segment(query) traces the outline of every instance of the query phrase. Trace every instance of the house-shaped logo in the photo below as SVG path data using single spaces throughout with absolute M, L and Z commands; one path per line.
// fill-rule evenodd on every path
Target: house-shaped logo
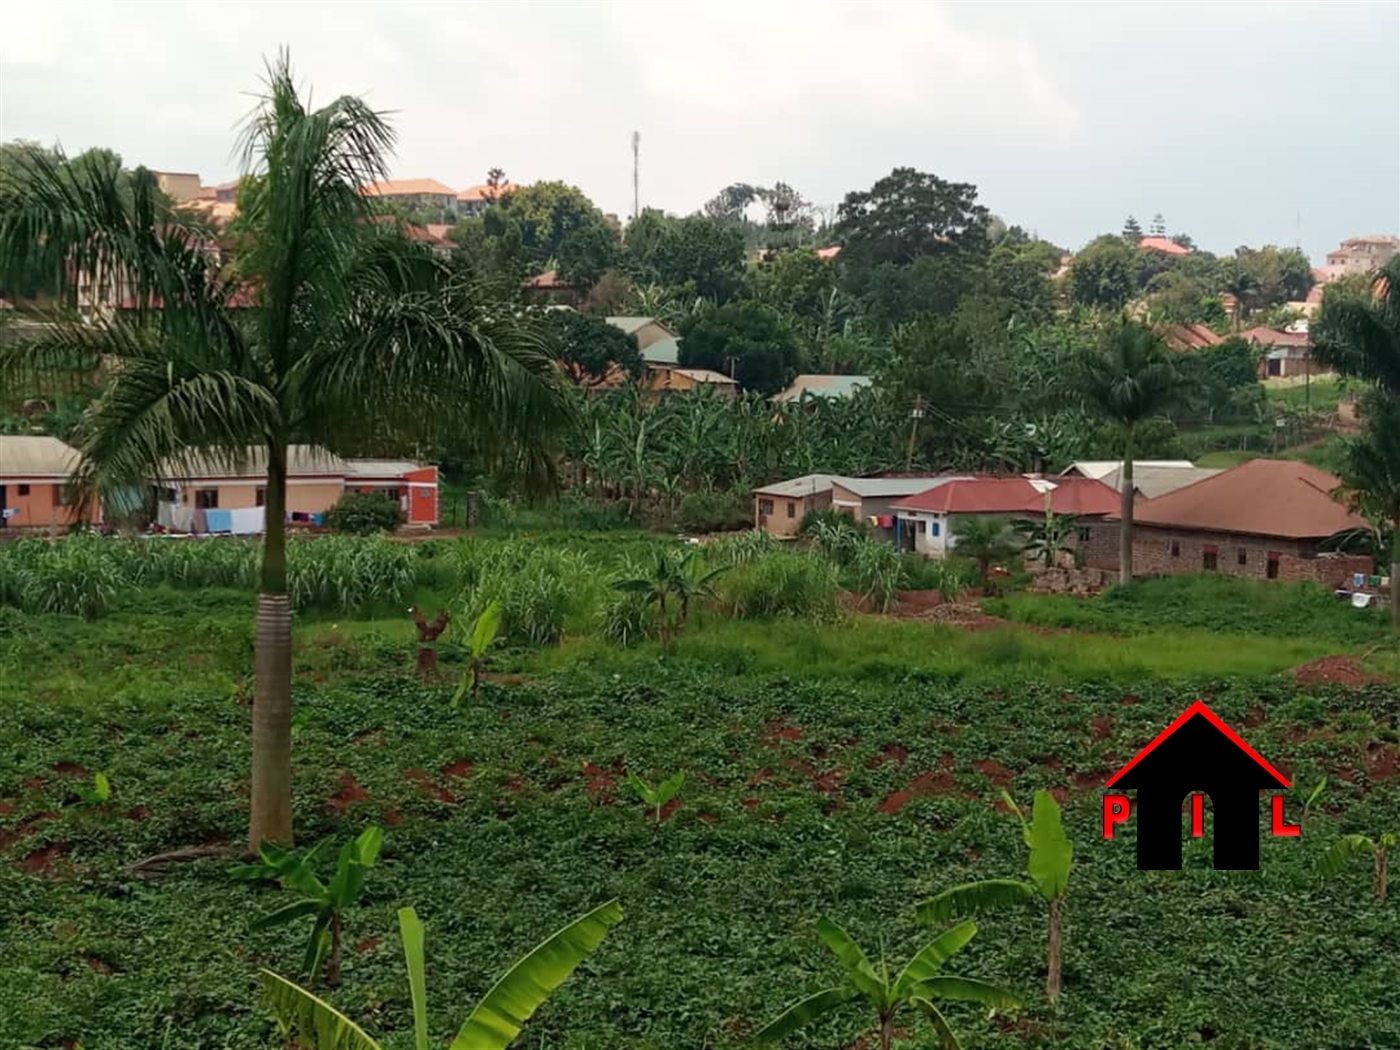
M 1214 821 L 1214 869 L 1257 869 L 1259 865 L 1259 798 L 1262 790 L 1290 788 L 1290 782 L 1203 703 L 1198 700 L 1105 783 L 1108 788 L 1137 790 L 1135 807 L 1124 793 L 1104 796 L 1104 835 L 1112 839 L 1114 826 L 1127 820 L 1135 808 L 1137 816 L 1137 867 L 1141 870 L 1176 870 L 1182 867 L 1182 813 L 1184 800 L 1191 794 L 1192 836 L 1204 835 L 1204 798 L 1209 797 Z M 1272 801 L 1272 832 L 1276 837 L 1298 836 L 1300 827 L 1283 823 L 1283 795 L 1275 794 Z

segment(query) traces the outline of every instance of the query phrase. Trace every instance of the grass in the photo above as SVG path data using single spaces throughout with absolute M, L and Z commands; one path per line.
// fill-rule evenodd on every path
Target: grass
M 1265 382 L 1265 393 L 1268 400 L 1296 411 L 1310 410 L 1319 413 L 1332 413 L 1336 411 L 1341 396 L 1347 392 L 1346 384 L 1336 376 L 1312 377 L 1311 382 L 1285 386 Z
M 449 709 L 461 652 L 449 632 L 440 683 L 413 679 L 414 629 L 405 613 L 318 612 L 296 620 L 294 747 L 300 841 L 344 840 L 373 822 L 387 827 L 386 850 L 348 924 L 344 984 L 327 996 L 397 1048 L 411 1045 L 411 1013 L 393 912 L 411 903 L 428 924 L 434 1046 L 502 969 L 565 920 L 615 894 L 628 916 L 600 951 L 524 1029 L 523 1050 L 740 1050 L 781 1005 L 835 977 L 811 928 L 824 913 L 897 959 L 930 937 L 912 918 L 916 900 L 960 880 L 1018 875 L 1025 860 L 1018 826 L 993 806 L 1003 786 L 1024 804 L 1040 786 L 1061 792 L 1078 862 L 1066 905 L 1065 992 L 1058 1015 L 1043 1001 L 1043 916 L 1031 910 L 986 917 L 958 972 L 1008 985 L 1027 1001 L 1015 1018 L 953 1009 L 966 1046 L 1084 1050 L 1195 1045 L 1272 1050 L 1400 1045 L 1393 964 L 1400 910 L 1371 902 L 1363 863 L 1323 886 L 1312 862 L 1339 833 L 1388 829 L 1400 807 L 1400 778 L 1384 778 L 1378 759 L 1400 744 L 1393 690 L 1303 689 L 1278 672 L 1329 652 L 1373 650 L 1384 626 L 1304 590 L 1205 576 L 1143 584 L 1084 602 L 1014 596 L 988 606 L 1028 623 L 980 632 L 880 617 L 738 621 L 699 611 L 669 660 L 653 644 L 606 646 L 574 615 L 561 646 L 499 648 L 480 704 Z M 241 589 L 122 589 L 100 620 L 0 609 L 0 676 L 10 687 L 0 710 L 0 1047 L 265 1049 L 278 1043 L 255 992 L 257 966 L 294 971 L 303 930 L 252 933 L 249 921 L 283 902 L 276 890 L 230 881 L 220 861 L 179 866 L 157 883 L 132 878 L 124 864 L 176 846 L 237 840 L 245 826 L 254 597 Z M 1202 698 L 1305 790 L 1326 774 L 1331 782 L 1302 840 L 1264 838 L 1261 871 L 1213 872 L 1209 839 L 1188 842 L 1181 872 L 1137 872 L 1131 831 L 1109 843 L 1100 836 L 1103 779 L 1193 700 Z M 648 779 L 685 771 L 679 808 L 658 828 L 622 782 L 628 768 Z M 458 579 L 450 546 L 419 551 L 418 592 L 439 595 Z M 615 568 L 649 541 L 617 537 L 552 544 Z M 845 1050 L 865 1031 L 857 1014 L 844 1014 L 792 1045 Z M 106 806 L 80 806 L 76 788 L 101 769 L 115 793 Z

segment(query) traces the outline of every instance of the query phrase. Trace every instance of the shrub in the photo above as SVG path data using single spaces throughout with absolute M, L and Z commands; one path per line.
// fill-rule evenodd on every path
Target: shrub
M 396 500 L 382 492 L 347 492 L 326 513 L 325 522 L 332 531 L 357 535 L 371 535 L 376 533 L 392 531 L 402 523 L 402 515 Z
M 604 603 L 597 617 L 597 626 L 600 634 L 605 640 L 624 647 L 634 645 L 656 634 L 656 617 L 644 595 L 633 593 L 616 593 Z
M 675 524 L 683 530 L 700 533 L 741 530 L 752 527 L 753 516 L 750 498 L 744 493 L 736 490 L 729 492 L 700 492 L 688 494 L 681 500 L 676 516 Z
M 556 644 L 562 637 L 570 615 L 588 606 L 599 586 L 599 579 L 585 557 L 575 552 L 535 545 L 526 541 L 495 541 L 467 540 L 457 545 L 455 556 L 462 585 L 460 600 L 464 615 L 473 620 L 493 601 L 501 602 L 501 635 L 532 645 Z
M 905 570 L 901 555 L 891 543 L 875 537 L 858 534 L 859 538 L 853 545 L 849 564 L 858 592 L 882 612 L 888 609 L 902 583 Z
M 410 546 L 381 537 L 329 537 L 292 537 L 288 543 L 288 592 L 295 609 L 363 611 L 377 605 L 403 605 L 415 580 L 415 557 Z
M 707 544 L 707 553 L 714 564 L 744 565 L 782 550 L 782 544 L 767 533 L 760 530 L 749 531 L 720 538 Z
M 86 620 L 95 620 L 105 612 L 114 593 L 127 582 L 105 540 L 89 536 L 75 536 L 46 548 L 26 566 L 21 564 L 21 604 L 27 609 L 39 612 L 79 615 Z
M 830 621 L 840 617 L 837 570 L 828 560 L 807 554 L 794 552 L 779 552 L 743 564 L 727 575 L 720 583 L 721 608 L 730 616 L 743 619 L 791 617 Z

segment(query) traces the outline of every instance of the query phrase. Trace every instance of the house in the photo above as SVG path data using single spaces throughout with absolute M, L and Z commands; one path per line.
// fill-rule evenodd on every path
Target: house
M 342 458 L 316 445 L 288 446 L 286 512 L 292 520 L 316 520 L 347 492 L 380 490 L 397 498 L 406 523 L 432 525 L 438 521 L 438 468 L 403 460 Z M 184 461 L 168 461 L 149 479 L 157 493 L 158 523 L 176 531 L 220 531 L 208 522 L 207 511 L 256 511 L 266 506 L 267 449 L 252 445 L 244 456 L 235 459 L 199 452 Z M 261 516 L 253 515 L 258 527 L 249 531 L 261 531 Z
M 456 194 L 456 207 L 459 215 L 465 218 L 473 218 L 479 216 L 498 200 L 520 187 L 508 182 L 503 182 L 497 185 L 481 184 L 463 189 Z
M 362 195 L 390 202 L 409 209 L 438 213 L 457 210 L 458 192 L 435 179 L 415 179 L 379 181 L 362 186 L 360 190 Z
M 782 403 L 801 400 L 805 396 L 841 399 L 849 399 L 859 390 L 870 386 L 873 381 L 869 376 L 847 375 L 803 374 L 796 377 L 788 388 L 773 396 L 770 400 L 775 403 Z
M 159 189 L 179 205 L 199 198 L 202 187 L 199 175 L 195 173 L 152 171 Z
M 738 385 L 734 379 L 712 370 L 700 368 L 686 368 L 670 365 L 654 364 L 649 362 L 642 383 L 643 389 L 653 393 L 694 391 L 703 388 L 713 389 L 719 396 L 732 398 L 738 396 Z
M 778 538 L 791 538 L 795 536 L 804 516 L 811 511 L 831 508 L 833 481 L 842 480 L 839 476 L 827 474 L 809 474 L 754 490 L 754 527 Z
M 1260 379 L 1289 377 L 1310 374 L 1317 374 L 1327 370 L 1312 361 L 1310 354 L 1310 338 L 1307 332 L 1284 331 L 1258 326 L 1240 333 L 1240 337 L 1260 348 L 1261 357 L 1258 363 L 1258 375 Z
M 224 203 L 232 203 L 236 201 L 238 191 L 241 185 L 241 180 L 234 180 L 212 186 L 201 186 L 198 196 L 198 200 L 209 200 Z
M 1138 246 L 1139 250 L 1152 251 L 1171 256 L 1182 256 L 1191 254 L 1191 249 L 1178 244 L 1165 236 L 1142 236 L 1139 241 Z
M 1218 344 L 1224 340 L 1205 324 L 1176 324 L 1157 328 L 1158 333 L 1171 349 L 1183 352 L 1204 349 Z
M 654 344 L 663 340 L 678 340 L 678 333 L 672 330 L 659 320 L 649 317 L 623 316 L 609 316 L 605 320 L 624 332 L 635 336 L 638 348 L 644 352 Z M 678 363 L 678 356 L 676 360 L 661 363 Z
M 832 260 L 839 256 L 842 249 L 840 245 L 834 245 L 816 249 L 815 253 L 819 259 L 826 260 Z
M 0 530 L 33 529 L 72 525 L 80 521 L 101 522 L 101 505 L 95 502 L 85 506 L 74 504 L 69 481 L 78 467 L 80 458 L 77 451 L 56 437 L 33 435 L 0 435 Z
M 933 475 L 929 476 L 860 478 L 840 477 L 833 479 L 831 489 L 831 506 L 835 510 L 844 512 L 876 529 L 883 538 L 894 540 L 896 535 L 895 505 L 905 499 L 957 478 L 967 479 L 968 475 Z
M 1365 519 L 1347 509 L 1332 496 L 1341 483 L 1334 475 L 1300 461 L 1256 459 L 1156 498 L 1137 501 L 1134 510 L 1133 560 L 1135 572 L 1146 576 L 1207 572 L 1259 578 L 1312 581 L 1335 589 L 1357 573 L 1373 571 L 1370 557 L 1323 553 L 1318 549 L 1323 540 L 1345 530 L 1369 528 Z M 1119 562 L 1119 531 L 1116 516 L 1094 525 L 1084 551 L 1090 565 L 1116 570 Z
M 1182 808 L 1188 794 L 1201 793 L 1209 798 L 1213 824 L 1213 867 L 1217 870 L 1248 870 L 1259 868 L 1259 792 L 1289 788 L 1291 782 L 1246 743 L 1201 701 L 1197 701 L 1108 780 L 1105 787 L 1136 790 L 1137 867 L 1142 870 L 1179 870 L 1182 864 Z
M 1133 464 L 1133 488 L 1136 496 L 1152 499 L 1221 473 L 1220 469 L 1194 467 L 1189 461 L 1140 461 Z M 1066 468 L 1060 476 L 1094 477 L 1118 492 L 1122 491 L 1122 464 L 1114 461 L 1083 461 Z
M 1351 238 L 1343 241 L 1338 249 L 1329 253 L 1326 258 L 1328 272 L 1335 276 L 1358 273 L 1371 273 L 1384 267 L 1395 255 L 1400 254 L 1400 238 L 1386 235 L 1373 235 Z
M 528 278 L 524 283 L 523 288 L 531 301 L 546 305 L 567 307 L 572 308 L 582 304 L 586 298 L 586 289 L 571 283 L 555 270 L 551 269 Z
M 677 337 L 665 337 L 652 342 L 641 350 L 644 361 L 649 365 L 679 365 L 679 342 Z
M 1098 479 L 1078 477 L 1041 478 L 1037 477 L 957 477 L 944 480 L 936 486 L 895 503 L 892 508 L 896 515 L 896 544 L 903 550 L 913 551 L 932 558 L 944 558 L 956 545 L 955 529 L 959 519 L 967 517 L 1043 517 L 1047 511 L 1089 519 L 1102 518 L 1119 510 L 1120 496 Z M 1088 522 L 1084 522 L 1078 540 L 1088 540 Z

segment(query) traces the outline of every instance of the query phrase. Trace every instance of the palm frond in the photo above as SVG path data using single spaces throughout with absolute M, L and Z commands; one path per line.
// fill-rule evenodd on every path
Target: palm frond
M 874 969 L 862 949 L 842 927 L 823 916 L 817 920 L 816 930 L 823 942 L 839 960 L 853 986 L 870 999 L 873 1005 L 881 1006 L 886 996 L 886 989 L 883 982 L 876 976 Z
M 754 1038 L 756 1042 L 764 1043 L 776 1042 L 821 1016 L 849 1002 L 860 993 L 849 984 L 824 990 L 793 1003 L 759 1032 Z
M 1019 1000 L 1006 990 L 978 979 L 950 976 L 938 976 L 919 983 L 913 990 L 914 997 L 932 1000 L 952 1000 L 977 1002 L 997 1008 L 1011 1009 L 1020 1005 Z
M 920 903 L 916 910 L 917 917 L 921 922 L 940 923 L 959 915 L 978 914 L 1016 906 L 1036 899 L 1038 895 L 1037 887 L 1023 881 L 1011 879 L 992 879 L 954 886 Z
M 1374 852 L 1376 847 L 1374 841 L 1365 835 L 1351 834 L 1342 837 L 1317 859 L 1317 870 L 1325 879 L 1334 876 L 1344 869 L 1352 859 L 1359 854 Z
M 944 1050 L 961 1050 L 961 1045 L 949 1022 L 933 1002 L 923 998 L 913 998 L 912 1003 L 926 1015 L 938 1033 Z
M 973 920 L 967 920 L 941 934 L 917 953 L 896 979 L 894 988 L 897 998 L 907 995 L 912 988 L 937 975 L 944 963 L 975 937 L 977 928 Z
M 380 1050 L 379 1044 L 350 1019 L 323 1000 L 295 984 L 268 970 L 261 970 L 263 987 L 283 1035 L 297 1045 L 318 1050 Z

